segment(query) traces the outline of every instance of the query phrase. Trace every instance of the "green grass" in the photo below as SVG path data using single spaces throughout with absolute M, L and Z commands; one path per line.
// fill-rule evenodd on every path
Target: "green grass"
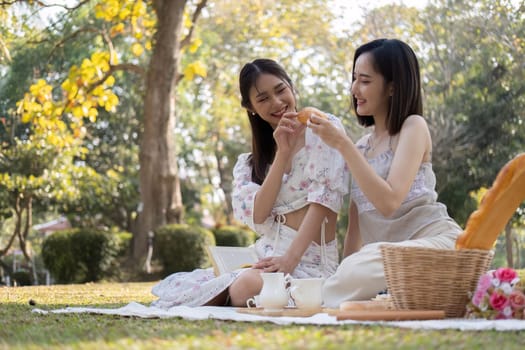
M 213 320 L 189 321 L 178 318 L 162 319 L 146 319 L 84 314 L 57 314 L 41 315 L 30 312 L 34 308 L 51 309 L 72 306 L 118 307 L 133 301 L 149 304 L 155 297 L 149 292 L 154 283 L 103 283 L 98 284 L 15 287 L 0 287 L 0 349 L 198 349 L 389 349 L 523 349 L 525 345 L 525 332 L 504 332 L 490 331 L 478 332 L 449 330 L 445 331 L 427 331 L 378 326 L 352 325 L 330 326 L 308 326 L 296 325 L 282 326 L 269 323 L 234 322 Z M 29 305 L 31 299 L 37 306 Z

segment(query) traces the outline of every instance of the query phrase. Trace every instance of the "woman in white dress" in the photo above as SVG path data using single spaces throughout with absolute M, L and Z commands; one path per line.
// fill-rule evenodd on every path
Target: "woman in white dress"
M 252 131 L 252 152 L 240 155 L 234 168 L 234 175 L 232 199 L 235 218 L 253 229 L 260 236 L 254 245 L 260 260 L 251 268 L 239 270 L 216 277 L 211 268 L 173 274 L 153 288 L 153 293 L 160 297 L 153 305 L 166 308 L 177 305 L 222 305 L 245 306 L 247 300 L 260 292 L 262 285 L 261 272 L 288 272 L 293 278 L 327 277 L 334 273 L 339 262 L 336 237 L 336 221 L 344 196 L 348 192 L 349 176 L 344 160 L 339 152 L 327 145 L 296 119 L 296 96 L 292 82 L 285 70 L 275 61 L 267 59 L 258 59 L 242 67 L 239 78 L 242 106 L 246 108 Z M 344 130 L 340 120 L 329 114 L 329 121 L 339 129 Z

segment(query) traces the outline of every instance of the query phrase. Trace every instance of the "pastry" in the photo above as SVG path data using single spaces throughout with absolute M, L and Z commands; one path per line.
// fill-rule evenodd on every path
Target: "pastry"
M 313 107 L 306 107 L 304 108 L 298 112 L 297 119 L 302 123 L 306 125 L 312 114 L 316 114 L 315 115 L 328 120 L 328 116 L 323 112 Z

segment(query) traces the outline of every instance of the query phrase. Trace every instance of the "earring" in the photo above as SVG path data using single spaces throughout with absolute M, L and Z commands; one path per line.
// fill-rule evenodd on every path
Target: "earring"
M 251 117 L 252 116 L 255 116 L 257 114 L 254 112 L 250 112 Z

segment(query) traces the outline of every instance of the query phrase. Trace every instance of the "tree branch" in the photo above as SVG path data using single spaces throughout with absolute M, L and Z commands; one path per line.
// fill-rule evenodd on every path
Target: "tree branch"
M 49 56 L 52 56 L 56 49 L 62 46 L 66 42 L 75 38 L 82 33 L 86 32 L 91 33 L 95 33 L 104 36 L 102 32 L 102 31 L 97 28 L 93 27 L 83 27 L 73 32 L 69 35 L 64 37 L 59 41 L 55 44 L 53 48 L 49 54 Z
M 11 62 L 11 58 L 9 50 L 7 46 L 0 36 L 0 50 L 5 58 L 6 58 L 8 62 Z
M 84 32 L 89 32 L 96 33 L 102 36 L 104 40 L 107 44 L 110 54 L 110 68 L 102 78 L 98 81 L 92 84 L 87 90 L 88 93 L 101 84 L 112 74 L 117 71 L 128 71 L 133 72 L 139 75 L 144 79 L 145 75 L 145 70 L 141 67 L 137 65 L 133 64 L 120 64 L 114 65 L 111 63 L 111 59 L 114 55 L 114 46 L 111 39 L 106 30 L 102 30 L 97 28 L 91 27 L 84 27 L 72 33 L 56 44 L 55 48 L 59 47 L 67 41 L 71 40 L 76 37 L 80 34 Z M 55 50 L 53 48 L 52 52 Z
M 199 4 L 198 4 L 192 17 L 192 23 L 188 33 L 185 38 L 181 41 L 180 46 L 181 49 L 189 44 L 191 40 L 197 20 L 201 13 L 203 8 L 207 5 L 207 0 L 201 0 Z
M 11 247 L 13 243 L 15 238 L 17 237 L 17 233 L 15 231 L 11 236 L 5 248 L 0 250 L 0 257 L 4 256 L 9 250 Z
M 4 249 L 0 250 L 0 257 L 5 255 L 9 250 L 13 244 L 14 240 L 18 235 L 18 233 L 20 229 L 19 208 L 19 197 L 18 193 L 15 193 L 16 198 L 15 205 L 15 215 L 16 219 L 14 232 L 13 232 L 11 237 L 7 245 Z
M 90 92 L 98 86 L 102 84 L 107 78 L 117 71 L 126 71 L 135 73 L 139 75 L 143 79 L 145 79 L 146 72 L 143 68 L 137 65 L 129 63 L 123 63 L 125 64 L 111 65 L 110 64 L 110 68 L 104 75 L 100 80 L 92 84 L 87 88 L 86 92 Z

